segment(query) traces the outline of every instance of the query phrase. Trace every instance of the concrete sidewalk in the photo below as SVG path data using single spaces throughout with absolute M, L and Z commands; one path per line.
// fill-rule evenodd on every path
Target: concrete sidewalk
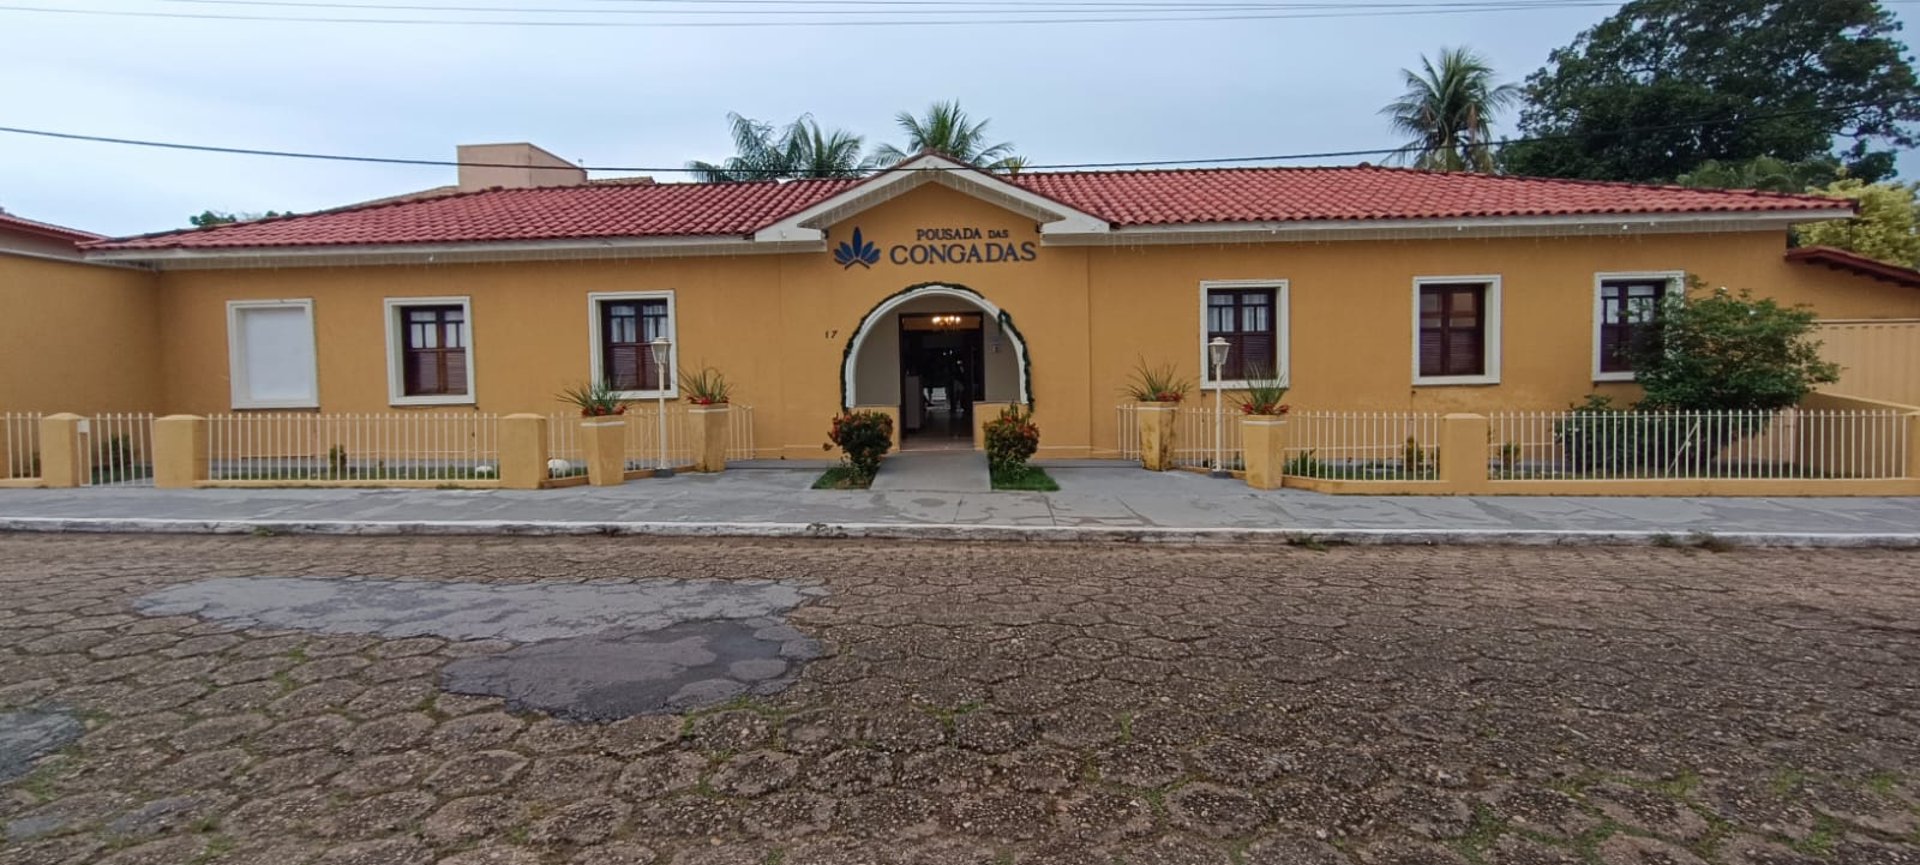
M 291 489 L 177 491 L 144 489 L 0 490 L 0 530 L 242 532 L 577 534 L 595 533 L 999 539 L 1219 541 L 1290 540 L 1304 536 L 1353 542 L 1662 543 L 1700 533 L 1733 543 L 1848 546 L 1920 546 L 1920 498 L 1758 499 L 1330 496 L 1292 490 L 1267 492 L 1184 472 L 1152 473 L 1129 467 L 1049 466 L 1063 490 L 1057 493 L 810 490 L 820 468 L 773 463 L 771 467 L 738 467 L 720 475 L 680 474 L 670 479 L 634 481 L 620 487 L 517 491 Z

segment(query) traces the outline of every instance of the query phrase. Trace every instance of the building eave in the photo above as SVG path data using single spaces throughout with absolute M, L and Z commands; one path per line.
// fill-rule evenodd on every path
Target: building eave
M 1654 234 L 1780 231 L 1797 224 L 1852 217 L 1851 206 L 1829 210 L 1721 212 L 1663 214 L 1606 214 L 1555 216 L 1519 216 L 1417 219 L 1295 221 L 1127 226 L 1096 233 L 1047 233 L 1046 244 L 1061 246 L 1111 246 L 1338 241 L 1390 239 L 1434 239 L 1567 236 L 1582 237 Z
M 333 245 L 306 247 L 240 247 L 221 249 L 112 249 L 87 251 L 85 260 L 97 262 L 135 263 L 163 270 L 224 269 L 242 268 L 458 264 L 527 261 L 552 261 L 816 252 L 825 250 L 822 242 L 763 242 L 735 236 L 693 236 L 689 237 L 576 239 L 544 241 L 470 242 L 466 243 Z

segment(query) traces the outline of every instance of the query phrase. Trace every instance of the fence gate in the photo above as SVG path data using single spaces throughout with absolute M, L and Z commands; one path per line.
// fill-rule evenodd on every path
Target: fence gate
M 153 487 L 153 472 L 152 463 L 154 414 L 100 414 L 88 418 L 85 438 L 89 469 L 82 474 L 81 484 L 88 487 Z

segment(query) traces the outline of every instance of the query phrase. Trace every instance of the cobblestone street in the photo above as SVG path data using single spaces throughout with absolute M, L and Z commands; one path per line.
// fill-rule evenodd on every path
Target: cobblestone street
M 550 865 L 961 865 L 999 863 L 1222 865 L 1662 863 L 1920 863 L 1920 555 L 1882 551 L 1789 552 L 1603 548 L 1195 548 L 612 539 L 0 536 L 0 717 L 17 716 L 54 750 L 0 788 L 0 864 L 151 863 Z M 440 687 L 448 664 L 515 651 L 513 641 L 392 635 L 406 615 L 380 619 L 385 635 L 141 611 L 193 582 L 263 577 L 422 583 L 576 585 L 621 593 L 636 580 L 777 581 L 798 600 L 783 620 L 820 646 L 786 690 L 674 713 L 581 724 Z M 53 736 L 64 716 L 85 726 L 76 741 Z

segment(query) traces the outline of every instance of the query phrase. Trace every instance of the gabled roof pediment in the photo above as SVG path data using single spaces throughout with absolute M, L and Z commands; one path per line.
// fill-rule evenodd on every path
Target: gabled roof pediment
M 928 184 L 938 184 L 1002 208 L 1034 219 L 1041 224 L 1041 234 L 1098 234 L 1110 231 L 1110 222 L 1015 184 L 976 167 L 933 153 L 922 153 L 755 231 L 755 241 L 822 241 L 825 228 Z

